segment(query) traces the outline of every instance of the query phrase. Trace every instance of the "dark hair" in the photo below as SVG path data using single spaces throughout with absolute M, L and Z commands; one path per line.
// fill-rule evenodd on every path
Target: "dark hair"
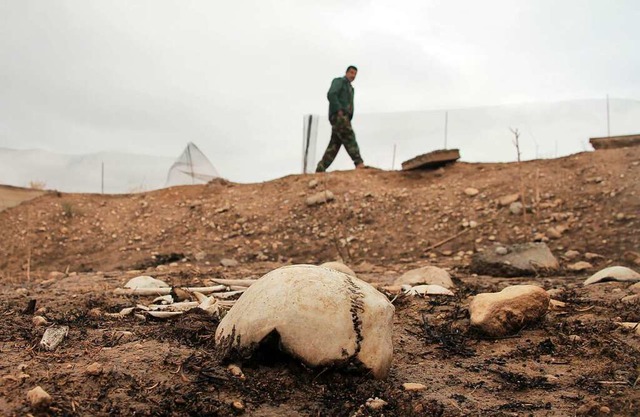
M 352 69 L 354 69 L 357 73 L 358 69 L 358 68 L 352 65 L 351 65 L 346 69 L 345 73 Z

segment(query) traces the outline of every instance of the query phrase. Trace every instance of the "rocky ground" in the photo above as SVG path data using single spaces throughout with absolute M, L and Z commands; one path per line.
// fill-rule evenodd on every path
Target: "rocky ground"
M 640 246 L 640 148 L 606 150 L 520 164 L 455 164 L 436 171 L 387 172 L 374 169 L 288 177 L 260 184 L 235 184 L 224 181 L 139 194 L 115 196 L 49 193 L 0 212 L 0 275 L 2 286 L 0 333 L 0 410 L 7 415 L 235 415 L 434 415 L 612 415 L 631 416 L 640 414 L 640 336 L 615 324 L 640 321 L 640 304 L 630 283 L 605 283 L 582 287 L 585 278 L 608 265 L 624 265 L 638 271 Z M 145 273 L 177 286 L 208 286 L 211 278 L 257 278 L 279 266 L 295 263 L 315 264 L 340 258 L 364 280 L 383 288 L 407 270 L 431 264 L 446 269 L 454 276 L 456 297 L 389 297 L 394 300 L 394 359 L 389 378 L 379 381 L 352 371 L 312 369 L 273 351 L 261 352 L 239 364 L 246 378 L 234 377 L 217 357 L 213 337 L 218 320 L 195 310 L 173 320 L 139 320 L 132 316 L 118 319 L 106 315 L 141 302 L 148 303 L 150 297 L 114 295 L 129 278 Z M 551 292 L 558 301 L 543 319 L 507 337 L 489 337 L 469 329 L 469 300 L 474 294 L 497 291 L 514 284 L 536 284 Z M 525 277 L 475 275 L 470 265 L 474 255 L 501 245 L 545 241 L 561 265 L 557 271 Z M 47 326 L 34 326 L 33 314 L 44 316 L 48 323 L 70 326 L 63 344 L 50 353 L 38 345 Z M 26 394 L 38 385 L 52 397 L 49 408 L 35 409 Z M 402 387 L 406 382 L 424 384 L 423 390 L 409 391 Z M 388 403 L 378 410 L 369 399 L 377 397 Z M 525 194 L 524 207 L 518 205 L 513 194 Z

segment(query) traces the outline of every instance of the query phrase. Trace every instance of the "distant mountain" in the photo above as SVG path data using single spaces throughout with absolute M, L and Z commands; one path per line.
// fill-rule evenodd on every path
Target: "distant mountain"
M 168 171 L 175 159 L 172 158 L 111 152 L 104 152 L 81 155 L 62 154 L 41 150 L 17 150 L 0 148 L 0 184 L 28 187 L 30 182 L 42 182 L 45 188 L 68 192 L 101 193 L 102 164 L 104 163 L 104 193 L 125 193 L 163 188 Z

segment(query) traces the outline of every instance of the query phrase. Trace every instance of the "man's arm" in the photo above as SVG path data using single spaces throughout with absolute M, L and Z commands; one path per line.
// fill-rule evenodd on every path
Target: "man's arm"
M 343 87 L 343 81 L 340 77 L 333 80 L 327 95 L 331 108 L 335 108 L 338 111 L 343 110 L 342 107 L 343 107 L 338 98 L 340 92 Z

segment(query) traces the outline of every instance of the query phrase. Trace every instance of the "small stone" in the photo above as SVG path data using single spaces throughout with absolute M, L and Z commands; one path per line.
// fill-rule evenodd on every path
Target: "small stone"
M 382 408 L 388 404 L 387 402 L 377 397 L 373 398 L 370 398 L 366 400 L 366 406 L 371 410 L 378 410 Z
M 560 239 L 562 236 L 561 232 L 559 232 L 556 228 L 552 227 L 551 227 L 547 229 L 546 234 L 550 239 Z
M 577 343 L 582 341 L 582 338 L 580 336 L 576 335 L 569 335 L 568 338 L 569 341 L 575 343 Z
M 477 195 L 479 192 L 480 191 L 475 188 L 469 187 L 464 190 L 464 193 L 468 196 L 472 197 Z
M 510 204 L 509 209 L 510 212 L 515 215 L 518 215 L 522 213 L 523 207 L 522 203 L 516 201 Z
M 574 259 L 580 255 L 580 252 L 573 250 L 569 250 L 564 253 L 564 257 L 570 260 Z
M 246 378 L 242 370 L 239 366 L 234 364 L 230 364 L 227 368 L 230 373 L 235 377 L 236 377 L 241 380 L 244 381 Z
M 225 267 L 234 267 L 238 265 L 239 264 L 237 260 L 233 259 L 224 258 L 220 260 L 220 264 Z
M 601 406 L 603 407 L 600 407 L 599 411 L 604 414 L 609 414 L 611 413 L 611 409 L 610 408 L 606 406 Z
M 62 272 L 56 271 L 52 271 L 47 275 L 47 279 L 60 279 L 66 277 L 66 274 Z
M 308 186 L 311 189 L 316 188 L 318 184 L 318 181 L 314 179 L 314 180 L 309 181 Z
M 103 371 L 103 367 L 100 363 L 96 362 L 93 363 L 87 366 L 85 370 L 88 375 L 96 376 L 101 374 Z
M 508 206 L 512 203 L 517 201 L 519 198 L 519 194 L 517 193 L 513 193 L 515 194 L 511 194 L 501 197 L 499 200 L 499 205 L 502 206 Z
M 526 325 L 541 319 L 548 310 L 550 299 L 548 293 L 542 288 L 532 285 L 515 285 L 506 288 L 497 293 L 483 293 L 475 296 L 469 306 L 471 326 L 491 336 L 504 336 L 516 332 Z
M 327 190 L 322 192 L 315 194 L 311 196 L 306 199 L 305 204 L 308 206 L 320 205 L 334 200 L 335 198 L 334 194 L 331 191 Z
M 585 258 L 588 260 L 592 260 L 601 259 L 605 258 L 603 256 L 598 254 L 587 252 L 586 254 L 585 252 Z
M 33 389 L 27 392 L 27 399 L 31 405 L 32 408 L 37 409 L 45 409 L 51 404 L 52 400 L 51 396 L 43 389 L 39 386 L 37 386 Z
M 19 288 L 15 290 L 16 295 L 23 296 L 27 296 L 29 293 L 29 291 L 25 288 Z
M 640 294 L 633 294 L 635 295 L 631 295 L 623 297 L 620 301 L 623 303 L 628 304 L 635 304 L 639 302 L 640 302 Z
M 207 258 L 207 253 L 203 251 L 195 254 L 194 257 L 196 260 L 197 261 L 202 261 Z
M 242 401 L 238 400 L 232 402 L 232 408 L 238 411 L 244 411 L 245 407 L 244 403 Z
M 403 385 L 403 389 L 406 391 L 421 391 L 426 389 L 426 386 L 422 384 L 418 383 L 404 383 Z
M 572 271 L 578 272 L 587 270 L 593 268 L 593 267 L 590 263 L 583 261 L 579 261 L 579 262 L 572 264 L 568 265 L 567 268 L 568 269 Z
M 472 228 L 476 228 L 478 225 L 479 224 L 475 221 L 471 220 L 470 222 L 469 220 L 469 227 Z
M 32 322 L 34 326 L 35 327 L 39 327 L 44 326 L 48 324 L 48 321 L 42 316 L 35 316 L 32 318 Z
M 508 254 L 508 252 L 507 248 L 501 246 L 497 246 L 495 249 L 495 253 L 499 255 L 504 255 Z

